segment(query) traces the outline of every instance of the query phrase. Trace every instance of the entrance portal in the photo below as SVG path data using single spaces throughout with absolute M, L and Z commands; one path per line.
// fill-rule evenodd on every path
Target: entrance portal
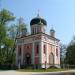
M 54 57 L 53 53 L 51 53 L 49 59 L 50 66 L 51 64 L 53 67 L 54 63 Z
M 31 56 L 28 52 L 26 55 L 26 65 L 30 65 L 31 63 Z

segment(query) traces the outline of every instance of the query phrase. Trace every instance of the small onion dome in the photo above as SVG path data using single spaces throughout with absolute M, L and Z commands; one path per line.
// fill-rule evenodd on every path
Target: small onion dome
M 53 37 L 55 37 L 55 30 L 52 28 L 50 31 L 50 35 Z
M 51 32 L 55 32 L 55 30 L 53 28 L 49 31 Z
M 39 23 L 41 22 L 40 26 L 42 23 L 43 25 L 47 25 L 47 24 L 46 20 L 42 18 L 38 15 L 38 16 L 32 19 L 30 23 L 30 25 L 40 24 Z

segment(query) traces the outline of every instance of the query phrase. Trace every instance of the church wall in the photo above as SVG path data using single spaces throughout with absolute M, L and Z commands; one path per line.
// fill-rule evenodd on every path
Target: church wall
M 23 47 L 24 47 L 23 50 L 23 58 L 24 56 L 23 61 L 25 62 L 27 52 L 28 53 L 29 53 L 32 59 L 32 43 L 27 43 L 29 44 L 24 44 Z
M 18 38 L 17 45 L 18 46 L 22 45 L 23 47 L 22 46 L 23 51 L 23 55 L 22 53 L 23 58 L 20 59 L 24 59 L 22 61 L 23 64 L 25 61 L 25 53 L 30 53 L 31 55 L 31 57 L 32 61 L 31 59 L 32 64 L 36 64 L 35 63 L 37 64 L 36 60 L 37 61 L 39 62 L 37 63 L 41 62 L 37 60 L 39 60 L 39 57 L 40 59 L 39 54 L 36 53 L 35 44 L 38 43 L 38 45 L 41 39 L 40 35 L 37 35 L 32 37 L 19 39 Z M 18 59 L 18 56 L 15 57 Z M 34 47 L 33 45 L 34 43 Z M 39 46 L 40 48 L 40 45 Z M 17 50 L 18 50 L 18 49 L 17 48 Z M 33 53 L 32 54 L 32 52 L 33 52 Z
M 47 63 L 49 64 L 50 61 L 49 60 L 50 53 L 52 52 L 52 48 L 50 44 L 47 44 L 48 46 L 47 45 L 48 49 L 48 53 L 47 57 L 48 59 Z
M 42 41 L 46 44 L 47 48 L 45 49 L 47 49 L 46 54 L 47 52 L 46 58 L 47 58 L 46 62 L 47 60 L 47 64 L 50 64 L 50 58 L 49 57 L 52 52 L 54 56 L 54 64 L 60 64 L 60 55 L 59 42 L 58 42 L 54 40 L 52 40 L 44 36 L 42 36 Z M 56 47 L 58 47 L 58 58 L 56 55 Z M 45 59 L 44 54 L 43 55 L 43 59 Z M 43 60 L 43 62 L 44 62 L 44 61 Z
M 50 61 L 50 57 L 49 57 L 52 52 L 54 56 L 54 64 L 59 64 L 60 62 L 60 54 L 59 43 L 54 40 L 49 38 L 45 36 L 36 35 L 36 36 L 26 38 L 20 39 L 20 43 L 19 41 L 17 45 L 20 47 L 22 45 L 23 52 L 21 60 L 22 63 L 26 62 L 24 61 L 25 59 L 25 55 L 26 53 L 30 53 L 31 55 L 31 59 L 33 60 L 31 60 L 33 64 L 39 64 L 40 63 L 45 65 L 43 65 L 41 66 L 45 68 L 45 66 L 46 62 L 48 65 Z M 36 44 L 39 44 L 39 52 L 37 55 L 36 50 Z M 58 51 L 59 53 L 58 52 L 59 56 L 57 58 L 56 53 L 56 47 L 58 47 Z M 44 45 L 46 45 L 46 53 L 44 53 Z M 16 56 L 17 60 L 18 58 L 17 57 L 19 56 Z M 34 43 L 34 47 L 33 45 Z
M 35 42 L 34 49 L 34 62 L 35 64 L 39 64 L 39 52 L 40 48 L 39 45 L 40 47 L 39 42 Z
M 57 65 L 60 64 L 60 47 L 58 42 L 58 45 L 56 45 L 56 48 L 58 50 L 58 56 L 57 53 L 55 52 L 56 53 L 56 57 L 55 57 L 55 64 L 57 64 Z M 55 51 L 57 51 L 55 50 Z
M 24 44 L 24 54 L 29 53 L 31 54 L 32 52 L 32 43 L 27 43 L 29 44 Z

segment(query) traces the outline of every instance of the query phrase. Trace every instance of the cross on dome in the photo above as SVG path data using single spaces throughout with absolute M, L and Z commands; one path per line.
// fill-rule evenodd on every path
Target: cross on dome
M 54 27 L 53 29 L 53 25 L 51 25 L 51 29 L 50 30 L 51 32 L 55 32 Z
M 39 14 L 40 10 L 38 9 L 37 17 L 41 16 Z

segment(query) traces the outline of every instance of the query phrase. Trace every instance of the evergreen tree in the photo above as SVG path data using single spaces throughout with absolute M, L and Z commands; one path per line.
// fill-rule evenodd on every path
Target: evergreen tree
M 66 54 L 65 63 L 71 65 L 75 65 L 75 38 L 74 36 L 70 43 L 66 50 L 67 50 Z

